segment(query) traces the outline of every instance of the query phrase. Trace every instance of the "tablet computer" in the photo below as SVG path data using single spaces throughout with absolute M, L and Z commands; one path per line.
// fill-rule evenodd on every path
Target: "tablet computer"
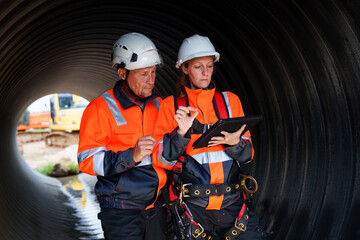
M 242 134 L 244 133 L 253 127 L 257 124 L 263 119 L 261 115 L 255 115 L 253 116 L 249 116 L 233 118 L 223 119 L 218 120 L 214 125 L 213 125 L 198 139 L 192 145 L 194 149 L 200 148 L 209 146 L 208 145 L 209 140 L 210 141 L 212 137 L 217 136 L 222 136 L 221 131 L 225 131 L 231 133 L 232 133 L 238 130 L 242 127 L 242 125 L 246 124 L 246 126 Z

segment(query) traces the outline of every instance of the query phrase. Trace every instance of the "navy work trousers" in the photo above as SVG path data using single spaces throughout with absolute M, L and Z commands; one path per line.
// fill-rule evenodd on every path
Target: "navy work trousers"
M 158 207 L 153 209 L 145 210 L 122 209 L 110 208 L 102 208 L 98 216 L 101 221 L 101 223 L 104 234 L 106 240 L 117 240 L 121 239 L 132 240 L 168 240 L 167 227 L 167 211 L 166 207 Z

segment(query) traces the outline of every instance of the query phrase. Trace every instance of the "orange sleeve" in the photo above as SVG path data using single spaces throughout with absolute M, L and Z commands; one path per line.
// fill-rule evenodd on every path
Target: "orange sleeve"
M 174 104 L 174 99 L 171 95 L 163 100 L 160 106 L 160 107 L 157 119 L 154 130 L 154 136 L 156 140 L 156 142 L 158 142 L 163 139 L 163 135 L 171 132 L 177 127 L 177 123 L 175 119 L 174 118 L 175 113 Z
M 106 147 L 108 140 L 108 133 L 111 129 L 110 123 L 106 121 L 106 113 L 102 112 L 100 108 L 93 102 L 88 105 L 83 114 L 81 120 L 79 136 L 78 153 L 78 158 L 79 170 L 90 175 L 96 175 L 94 171 L 93 164 L 93 156 L 88 157 L 84 157 L 86 152 L 90 150 L 92 151 L 96 150 L 103 151 Z
M 165 161 L 167 160 L 162 159 L 162 148 L 163 146 L 162 141 L 164 134 L 172 132 L 177 126 L 177 122 L 174 118 L 175 113 L 174 104 L 174 99 L 171 95 L 163 100 L 160 106 L 159 112 L 154 131 L 154 136 L 157 143 L 152 153 L 153 161 L 154 166 L 164 168 L 170 170 L 173 168 L 173 164 L 170 162 Z

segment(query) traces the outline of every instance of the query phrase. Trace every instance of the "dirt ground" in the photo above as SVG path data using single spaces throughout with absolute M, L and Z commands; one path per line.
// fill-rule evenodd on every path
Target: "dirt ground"
M 22 143 L 23 151 L 23 157 L 28 164 L 34 169 L 41 166 L 44 166 L 50 163 L 59 163 L 67 165 L 73 162 L 77 165 L 77 145 L 71 145 L 65 148 L 54 147 L 50 147 L 46 145 L 44 141 L 37 141 L 33 142 Z

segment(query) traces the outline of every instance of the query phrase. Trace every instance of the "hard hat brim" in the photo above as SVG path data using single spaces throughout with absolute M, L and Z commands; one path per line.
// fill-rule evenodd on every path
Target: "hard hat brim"
M 195 58 L 209 56 L 214 56 L 214 62 L 215 62 L 219 61 L 220 55 L 218 52 L 214 51 L 207 51 L 203 52 L 198 52 L 194 54 L 190 55 L 183 59 L 178 60 L 176 63 L 176 68 L 180 68 L 182 64 L 186 62 Z

